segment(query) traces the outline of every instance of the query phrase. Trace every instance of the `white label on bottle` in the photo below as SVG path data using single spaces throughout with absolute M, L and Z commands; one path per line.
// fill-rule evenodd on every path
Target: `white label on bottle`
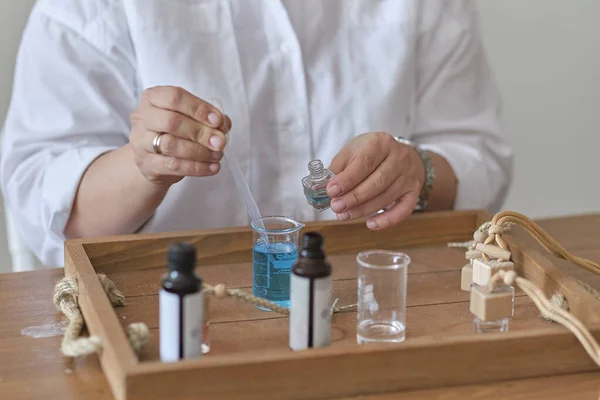
M 330 276 L 314 280 L 314 290 L 313 294 L 314 298 L 313 331 L 313 347 L 326 347 L 330 345 L 331 331 L 331 303 L 332 283 L 331 276 Z
M 289 343 L 291 349 L 296 350 L 302 350 L 310 347 L 310 341 L 312 337 L 312 347 L 324 347 L 329 345 L 331 333 L 330 315 L 331 297 L 331 276 L 313 280 L 313 291 L 311 295 L 310 279 L 292 274 L 290 284 L 290 320 Z M 312 294 L 313 298 L 313 312 L 310 316 L 310 298 Z M 311 317 L 312 318 L 312 332 L 309 330 Z
M 192 358 L 199 357 L 203 354 L 201 348 L 202 340 L 203 308 L 204 295 L 202 291 L 192 294 L 184 296 L 182 304 L 178 295 L 161 289 L 159 293 L 159 333 L 160 353 L 161 361 L 166 362 L 172 362 L 177 361 L 182 358 Z
M 310 279 L 299 277 L 292 273 L 290 279 L 290 295 L 289 336 L 289 344 L 291 349 L 296 350 L 302 350 L 308 347 L 309 310 Z
M 204 291 L 199 291 L 199 292 L 185 296 L 184 299 L 184 358 L 196 358 L 202 356 L 202 344 L 204 301 Z

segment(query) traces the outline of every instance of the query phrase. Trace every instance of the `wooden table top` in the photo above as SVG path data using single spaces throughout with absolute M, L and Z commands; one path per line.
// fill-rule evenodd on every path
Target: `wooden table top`
M 55 308 L 51 299 L 54 285 L 63 275 L 63 269 L 51 269 L 32 272 L 0 274 L 0 400 L 40 399 L 60 399 L 113 400 L 110 388 L 95 356 L 70 361 L 62 356 L 59 351 L 61 336 L 35 338 L 22 334 L 23 329 L 43 331 L 43 326 L 59 324 L 63 317 Z M 595 400 L 600 399 L 600 371 L 591 373 L 567 375 L 429 390 L 359 397 L 363 400 L 443 399 L 447 400 L 468 398 L 475 399 L 498 398 L 516 400 L 548 399 Z M 538 221 L 542 227 L 568 249 L 578 255 L 600 262 L 600 214 L 547 219 Z M 557 264 L 569 272 L 572 276 L 600 290 L 600 277 L 558 260 Z

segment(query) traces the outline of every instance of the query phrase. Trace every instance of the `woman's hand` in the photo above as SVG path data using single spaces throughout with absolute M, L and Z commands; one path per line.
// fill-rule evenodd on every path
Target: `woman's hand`
M 227 142 L 227 133 L 231 128 L 231 120 L 209 103 L 178 87 L 163 86 L 147 89 L 143 94 L 139 107 L 131 114 L 131 129 L 130 142 L 133 149 L 135 162 L 140 171 L 148 181 L 162 185 L 170 185 L 179 181 L 186 176 L 210 176 L 218 173 L 223 150 Z M 157 153 L 154 148 L 155 139 L 161 134 Z
M 349 220 L 371 215 L 386 207 L 387 211 L 369 218 L 366 225 L 371 229 L 383 229 L 402 222 L 412 213 L 417 203 L 425 178 L 425 167 L 418 153 L 413 147 L 397 142 L 394 137 L 386 133 L 376 132 L 361 135 L 348 142 L 333 160 L 329 168 L 336 176 L 328 183 L 327 192 L 332 199 L 331 208 L 337 215 L 338 220 Z

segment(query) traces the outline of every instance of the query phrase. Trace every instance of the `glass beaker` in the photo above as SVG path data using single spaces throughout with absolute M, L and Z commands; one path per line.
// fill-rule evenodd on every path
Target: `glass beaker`
M 372 250 L 357 254 L 356 258 L 359 266 L 358 273 L 357 337 L 357 343 L 362 344 L 370 342 L 401 342 L 405 340 L 406 318 L 407 269 L 411 260 L 409 256 L 403 253 L 379 250 Z
M 253 230 L 253 295 L 266 299 L 284 307 L 290 307 L 290 276 L 292 267 L 298 257 L 298 244 L 299 232 L 305 225 L 291 218 L 279 216 L 266 216 L 257 221 L 252 221 L 251 225 Z M 271 310 L 256 305 L 256 307 L 267 311 Z

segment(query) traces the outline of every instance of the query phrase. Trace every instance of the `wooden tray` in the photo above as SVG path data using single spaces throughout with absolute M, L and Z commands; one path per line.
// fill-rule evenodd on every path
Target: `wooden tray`
M 407 340 L 401 344 L 359 346 L 356 342 L 356 315 L 354 311 L 336 314 L 332 321 L 332 347 L 296 352 L 289 350 L 287 318 L 231 299 L 211 299 L 210 353 L 202 358 L 168 364 L 158 361 L 158 292 L 161 275 L 165 272 L 166 250 L 173 241 L 190 241 L 198 246 L 198 273 L 209 283 L 251 290 L 251 231 L 248 227 L 228 229 L 111 237 L 92 240 L 70 240 L 65 243 L 66 274 L 76 278 L 80 288 L 79 301 L 89 332 L 100 337 L 104 346 L 98 358 L 117 400 L 174 398 L 290 400 L 332 398 L 567 373 L 589 371 L 597 368 L 571 333 L 559 325 L 543 321 L 533 303 L 520 291 L 516 291 L 514 316 L 506 333 L 474 334 L 469 307 L 469 294 L 460 290 L 460 270 L 466 262 L 463 249 L 447 248 L 447 242 L 469 240 L 479 225 L 491 219 L 491 215 L 477 211 L 416 214 L 399 226 L 383 232 L 370 232 L 362 222 L 342 223 L 334 221 L 307 224 L 303 231 L 315 230 L 324 234 L 326 251 L 334 271 L 334 296 L 340 297 L 340 306 L 356 302 L 356 253 L 371 248 L 402 250 L 412 257 L 408 280 Z M 573 314 L 582 320 L 596 337 L 600 337 L 600 303 L 574 281 L 556 268 L 548 257 L 517 228 L 505 235 L 519 273 L 543 288 L 548 297 L 558 290 L 566 296 Z M 126 338 L 124 327 L 131 322 L 145 322 L 151 330 L 151 340 L 138 359 Z M 127 306 L 113 309 L 95 274 L 102 272 L 112 279 L 127 298 Z M 520 249 L 520 242 L 529 244 Z

